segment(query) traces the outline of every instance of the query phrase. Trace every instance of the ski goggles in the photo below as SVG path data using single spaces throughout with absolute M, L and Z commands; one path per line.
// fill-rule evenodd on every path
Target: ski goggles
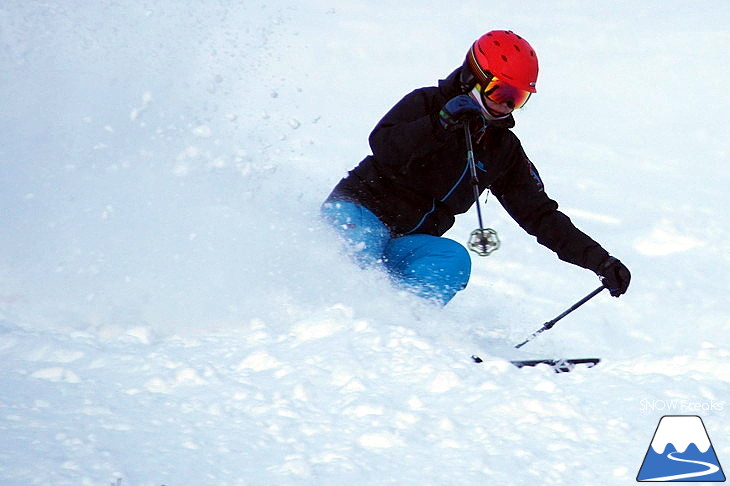
M 494 76 L 492 76 L 489 82 L 483 88 L 477 84 L 482 97 L 498 104 L 506 103 L 511 109 L 518 109 L 524 106 L 532 93 L 528 91 L 518 88 Z

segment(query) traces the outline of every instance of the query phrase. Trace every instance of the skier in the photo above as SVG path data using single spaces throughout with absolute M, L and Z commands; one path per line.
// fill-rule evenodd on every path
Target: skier
M 470 256 L 462 245 L 442 236 L 454 223 L 455 215 L 465 213 L 474 202 L 473 186 L 466 157 L 467 148 L 463 124 L 468 124 L 473 143 L 480 192 L 489 189 L 518 224 L 541 244 L 555 252 L 560 259 L 595 272 L 614 297 L 622 295 L 629 285 L 630 273 L 627 267 L 574 225 L 558 208 L 558 204 L 547 196 L 538 172 L 523 150 L 520 142 L 510 129 L 514 126 L 513 110 L 521 108 L 536 91 L 538 64 L 536 54 L 527 41 L 510 31 L 493 30 L 473 42 L 463 64 L 435 87 L 419 88 L 407 95 L 384 116 L 371 133 L 369 140 L 372 152 L 339 182 L 322 206 L 322 215 L 342 236 L 352 257 L 362 266 L 381 266 L 400 287 L 443 305 L 467 285 L 471 270 Z

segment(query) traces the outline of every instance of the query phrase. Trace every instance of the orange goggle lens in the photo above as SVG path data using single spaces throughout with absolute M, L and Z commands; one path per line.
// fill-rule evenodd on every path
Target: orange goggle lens
M 510 108 L 517 109 L 522 108 L 530 97 L 531 92 L 517 88 L 494 76 L 490 81 L 481 91 L 482 96 L 498 104 L 506 103 Z

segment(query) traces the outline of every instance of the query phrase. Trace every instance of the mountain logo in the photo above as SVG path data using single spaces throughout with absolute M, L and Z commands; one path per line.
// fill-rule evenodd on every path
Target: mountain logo
M 637 482 L 663 482 L 667 481 L 698 482 L 724 482 L 726 479 L 702 420 L 699 416 L 676 416 L 668 415 L 661 418 L 637 476 Z

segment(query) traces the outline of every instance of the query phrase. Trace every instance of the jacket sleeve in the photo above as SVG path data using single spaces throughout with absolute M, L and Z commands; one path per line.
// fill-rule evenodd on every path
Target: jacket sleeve
M 559 211 L 557 202 L 548 197 L 544 190 L 543 184 L 536 169 L 520 148 L 519 159 L 505 175 L 493 186 L 493 191 L 505 209 L 526 232 L 536 237 L 539 243 L 555 252 L 561 260 L 565 261 L 596 272 L 599 266 L 609 255 L 598 243 L 577 228 L 566 215 Z
M 418 159 L 431 152 L 440 145 L 447 145 L 449 134 L 439 125 L 438 116 L 441 106 L 438 88 L 422 88 L 412 92 L 399 101 L 379 122 L 369 137 L 369 141 L 373 154 L 378 162 L 386 166 L 396 167 L 409 165 L 411 161 Z

